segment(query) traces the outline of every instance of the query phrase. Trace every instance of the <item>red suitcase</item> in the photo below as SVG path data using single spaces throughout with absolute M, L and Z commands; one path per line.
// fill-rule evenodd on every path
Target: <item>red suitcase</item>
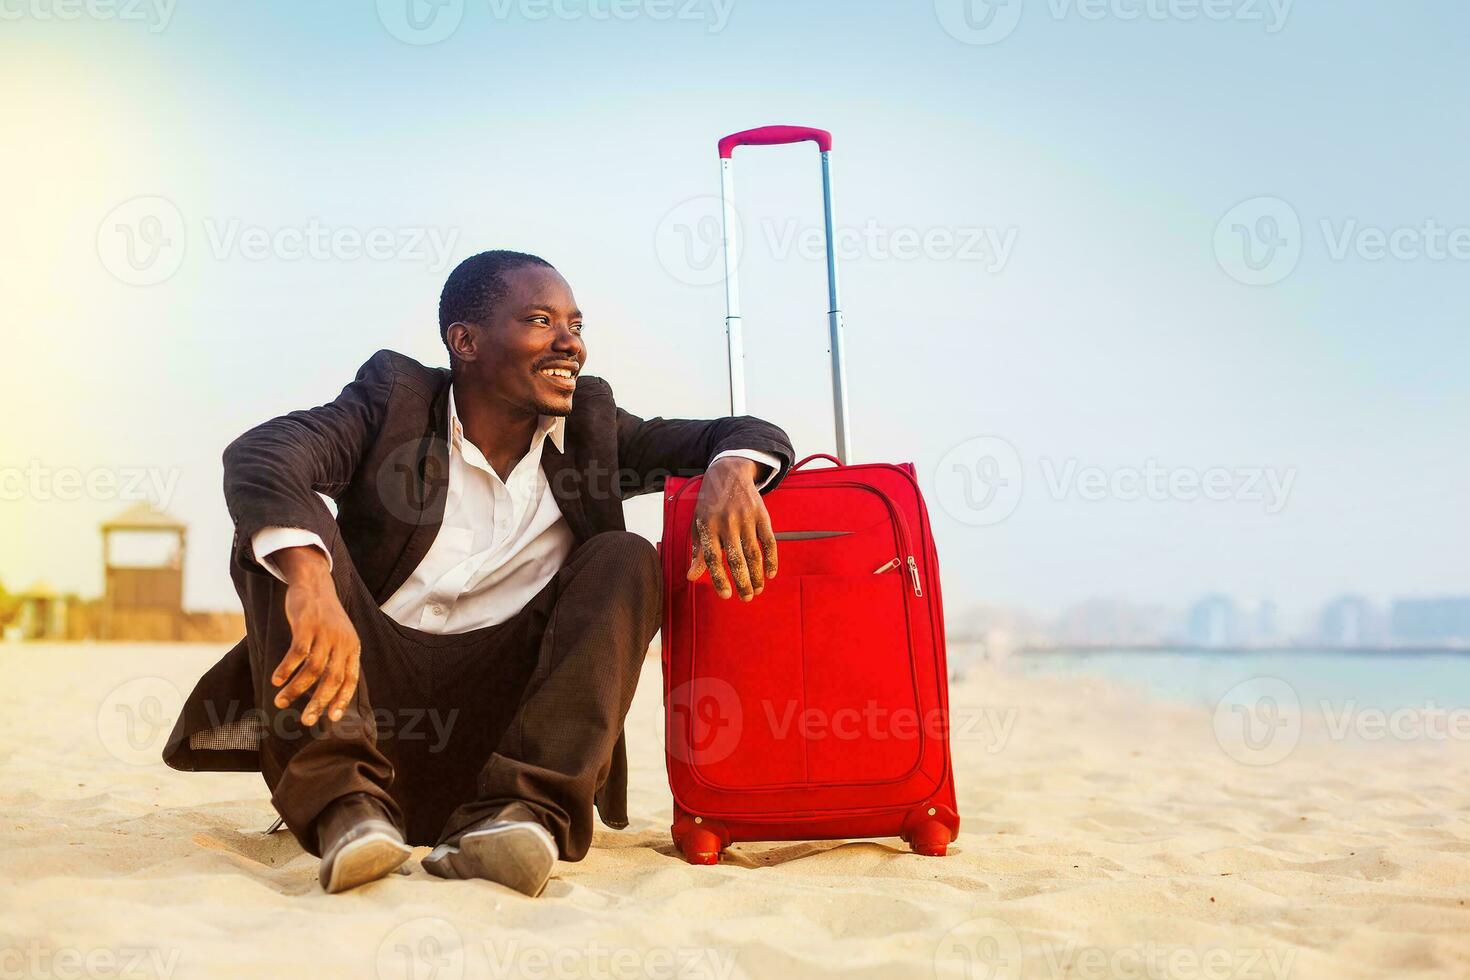
M 751 603 L 719 599 L 709 581 L 687 582 L 691 527 L 700 479 L 671 478 L 666 485 L 662 550 L 665 612 L 662 636 L 667 767 L 674 799 L 673 838 L 689 863 L 717 864 L 721 850 L 734 841 L 900 836 L 921 854 L 942 855 L 959 830 L 950 759 L 945 641 L 936 548 L 912 463 L 848 465 L 825 455 L 836 466 L 807 468 L 806 458 L 765 499 L 779 543 L 779 573 Z M 830 133 L 794 127 L 767 127 L 720 141 L 726 228 L 731 226 L 733 189 L 730 158 L 736 145 L 816 141 L 821 149 L 827 235 L 831 342 L 838 455 L 845 461 L 849 447 L 830 187 Z M 727 237 L 726 259 L 732 414 L 744 413 L 741 340 L 735 268 Z

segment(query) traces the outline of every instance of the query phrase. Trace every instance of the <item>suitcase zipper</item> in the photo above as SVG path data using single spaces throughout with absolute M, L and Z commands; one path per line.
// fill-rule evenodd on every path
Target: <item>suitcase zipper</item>
M 911 579 L 914 593 L 916 597 L 922 597 L 923 595 L 916 559 L 910 554 L 907 558 L 907 564 Z M 904 564 L 902 559 L 896 557 L 875 570 L 872 574 L 883 574 Z

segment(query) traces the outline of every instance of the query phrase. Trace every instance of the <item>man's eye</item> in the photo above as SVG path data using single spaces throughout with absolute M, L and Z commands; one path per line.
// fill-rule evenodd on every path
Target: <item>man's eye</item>
M 583 323 L 573 323 L 570 328 L 573 332 L 579 335 L 583 332 Z
M 549 325 L 549 318 L 543 315 L 536 315 L 531 318 L 532 322 L 540 323 Z

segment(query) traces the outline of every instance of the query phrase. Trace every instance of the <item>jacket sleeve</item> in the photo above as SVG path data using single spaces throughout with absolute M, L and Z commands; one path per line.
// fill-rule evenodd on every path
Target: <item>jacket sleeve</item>
M 381 351 L 368 361 L 334 401 L 316 408 L 293 412 L 256 426 L 234 440 L 223 453 L 224 489 L 227 507 L 235 526 L 234 559 L 249 570 L 260 570 L 254 559 L 252 539 L 266 527 L 299 528 L 313 532 L 330 546 L 337 536 L 337 524 L 318 493 L 334 498 L 347 487 L 381 426 L 396 375 L 391 352 Z
M 760 490 L 764 495 L 778 486 L 795 461 L 794 451 L 785 432 L 774 424 L 749 416 L 702 420 L 652 418 L 645 420 L 619 407 L 616 411 L 620 471 L 617 482 L 622 496 L 627 497 L 661 490 L 667 476 L 691 476 L 701 474 L 718 454 L 727 451 L 756 450 L 775 456 L 781 462 L 778 471 Z

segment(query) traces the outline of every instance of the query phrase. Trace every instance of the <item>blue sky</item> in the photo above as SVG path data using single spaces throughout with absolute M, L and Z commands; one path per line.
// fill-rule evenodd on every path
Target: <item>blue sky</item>
M 637 413 L 707 417 L 724 411 L 723 288 L 706 274 L 700 232 L 718 188 L 714 140 L 734 130 L 783 121 L 833 129 L 838 218 L 853 252 L 843 264 L 855 443 L 860 460 L 916 461 L 929 493 L 951 607 L 982 600 L 1052 609 L 1095 595 L 1179 604 L 1210 590 L 1275 600 L 1298 616 L 1341 590 L 1388 596 L 1466 592 L 1466 306 L 1469 256 L 1429 258 L 1423 228 L 1470 229 L 1463 102 L 1470 20 L 1463 5 L 1271 4 L 1250 0 L 1160 0 L 1026 3 L 1008 36 L 951 35 L 944 25 L 984 23 L 981 0 L 898 3 L 653 0 L 464 0 L 456 30 L 436 44 L 410 45 L 393 36 L 394 4 L 190 4 L 59 20 L 53 0 L 11 0 L 0 28 L 0 205 L 12 232 L 0 247 L 0 291 L 7 313 L 0 465 L 173 473 L 170 509 L 191 523 L 190 604 L 230 602 L 218 453 L 232 436 L 263 417 L 330 398 L 372 351 L 389 346 L 439 364 L 434 304 L 449 263 L 487 246 L 538 251 L 566 272 L 588 317 L 589 366 Z M 800 452 L 830 449 L 821 260 L 799 244 L 819 224 L 816 151 L 809 145 L 738 153 L 750 409 L 788 426 Z M 29 492 L 5 497 L 0 581 L 97 589 L 95 522 L 123 504 Z M 1294 268 L 1268 267 L 1269 285 L 1246 285 L 1228 243 L 1281 211 L 1254 203 L 1216 234 L 1227 211 L 1264 199 L 1289 207 Z M 162 206 L 180 223 L 156 284 L 118 278 L 116 228 Z M 1007 480 L 1000 511 L 954 514 L 956 462 Z M 1228 481 L 1222 500 L 1130 489 L 1147 470 Z M 315 257 L 291 246 L 313 230 L 386 236 L 383 258 L 341 245 Z M 657 537 L 656 505 L 636 506 L 635 526 Z M 1274 475 L 1290 490 L 1274 502 L 1253 492 Z M 244 243 L 254 233 L 270 241 L 259 258 Z M 1374 229 L 1397 245 L 1376 258 Z

